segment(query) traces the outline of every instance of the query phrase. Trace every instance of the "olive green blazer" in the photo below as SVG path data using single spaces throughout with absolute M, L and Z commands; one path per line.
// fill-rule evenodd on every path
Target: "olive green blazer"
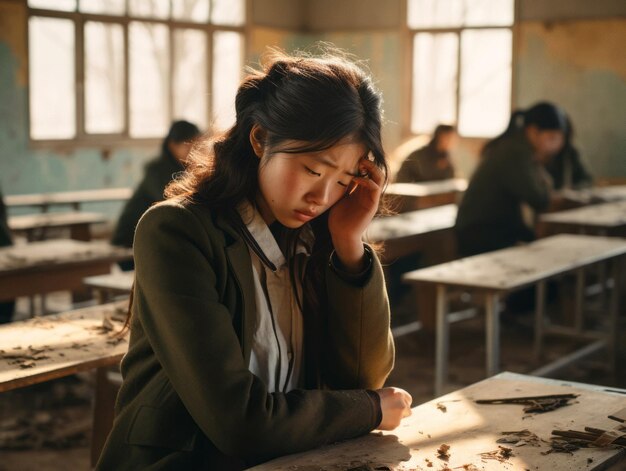
M 312 314 L 304 308 L 305 336 L 304 345 L 307 388 L 286 393 L 268 393 L 265 384 L 248 370 L 251 343 L 256 321 L 252 267 L 248 247 L 231 222 L 199 205 L 170 200 L 154 206 L 142 217 L 137 229 L 134 246 L 136 267 L 129 351 L 122 361 L 121 368 L 124 380 L 117 399 L 115 421 L 97 466 L 101 470 L 171 469 L 176 470 L 214 469 L 218 470 L 239 469 L 282 455 L 308 450 L 318 446 L 368 433 L 379 424 L 381 411 L 376 395 L 369 390 L 381 387 L 393 366 L 394 348 L 390 330 L 389 309 L 381 265 L 375 256 L 369 275 L 360 285 L 346 281 L 329 266 L 325 270 L 326 312 Z

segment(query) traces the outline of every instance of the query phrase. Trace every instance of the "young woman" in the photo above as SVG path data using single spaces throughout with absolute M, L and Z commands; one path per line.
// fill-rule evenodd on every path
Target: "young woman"
M 365 434 L 374 429 L 394 429 L 410 411 L 411 396 L 397 388 L 381 388 L 393 366 L 394 348 L 389 326 L 389 310 L 381 266 L 373 250 L 360 241 L 377 208 L 386 176 L 385 156 L 381 144 L 381 99 L 365 72 L 341 57 L 296 58 L 275 54 L 262 72 L 252 74 L 242 82 L 236 97 L 236 124 L 223 135 L 195 146 L 185 175 L 168 188 L 170 199 L 149 209 L 138 224 L 134 246 L 136 273 L 130 320 L 130 348 L 121 365 L 124 380 L 117 400 L 115 421 L 97 469 L 240 469 L 274 457 Z
M 534 240 L 534 230 L 527 226 L 523 219 L 521 206 L 524 202 L 537 211 L 547 208 L 551 197 L 551 183 L 544 166 L 563 147 L 566 122 L 564 113 L 552 103 L 541 102 L 524 111 L 517 111 L 512 115 L 509 126 L 504 133 L 487 144 L 483 150 L 481 162 L 473 175 L 460 205 L 455 228 L 460 256 L 468 256 L 512 246 L 519 242 Z
M 456 128 L 450 125 L 441 124 L 436 127 L 430 142 L 425 146 L 411 153 L 404 161 L 396 176 L 396 182 L 418 182 L 425 181 L 442 180 L 454 178 L 454 167 L 449 154 L 456 144 L 457 136 Z

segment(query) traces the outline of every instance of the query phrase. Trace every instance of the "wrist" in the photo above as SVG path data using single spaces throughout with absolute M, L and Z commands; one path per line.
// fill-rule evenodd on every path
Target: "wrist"
M 338 245 L 334 245 L 336 257 L 340 264 L 342 269 L 349 273 L 359 273 L 364 271 L 367 260 L 365 253 L 365 248 L 361 240 L 354 242 L 349 242 L 345 241 Z

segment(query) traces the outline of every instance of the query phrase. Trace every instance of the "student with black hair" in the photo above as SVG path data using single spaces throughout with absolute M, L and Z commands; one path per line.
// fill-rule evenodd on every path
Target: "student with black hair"
M 457 238 L 459 255 L 468 256 L 512 246 L 520 242 L 528 242 L 535 238 L 534 230 L 523 221 L 522 204 L 527 204 L 536 211 L 546 210 L 551 201 L 551 179 L 544 168 L 548 161 L 563 148 L 567 122 L 564 113 L 556 105 L 542 101 L 527 109 L 513 112 L 507 131 L 486 144 L 482 152 L 482 159 L 471 179 L 459 207 L 455 230 Z
M 456 128 L 450 125 L 440 124 L 435 129 L 431 139 L 428 144 L 423 147 L 412 152 L 404 161 L 396 176 L 396 182 L 403 183 L 443 180 L 454 178 L 454 167 L 449 154 L 456 144 L 457 137 Z
M 561 150 L 546 162 L 546 169 L 551 176 L 554 190 L 572 189 L 576 190 L 586 188 L 591 186 L 593 182 L 593 178 L 583 161 L 578 150 L 573 144 L 574 132 L 573 125 L 570 118 L 566 116 L 565 142 Z
M 173 175 L 184 170 L 184 162 L 187 157 L 193 142 L 201 133 L 195 124 L 182 120 L 173 122 L 161 146 L 161 152 L 159 156 L 146 164 L 144 177 L 124 207 L 118 221 L 111 240 L 112 245 L 127 247 L 132 247 L 136 225 L 143 213 L 155 203 L 163 200 L 165 187 L 172 181 Z M 134 262 L 119 263 L 123 270 L 133 270 Z
M 226 133 L 202 140 L 192 149 L 185 174 L 167 188 L 168 199 L 145 212 L 138 225 L 134 245 L 136 272 L 128 322 L 131 330 L 129 349 L 121 364 L 123 382 L 117 399 L 115 420 L 98 465 L 98 470 L 183 469 L 239 470 L 271 458 L 362 435 L 376 428 L 392 430 L 410 413 L 411 395 L 397 388 L 382 387 L 394 363 L 394 348 L 382 267 L 373 249 L 362 242 L 362 236 L 377 211 L 388 170 L 381 142 L 381 98 L 365 71 L 339 55 L 293 57 L 277 53 L 269 58 L 263 71 L 253 73 L 243 80 L 235 97 L 236 122 Z

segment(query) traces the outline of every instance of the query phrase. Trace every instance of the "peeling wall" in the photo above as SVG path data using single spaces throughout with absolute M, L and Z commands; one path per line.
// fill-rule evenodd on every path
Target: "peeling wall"
M 516 87 L 514 93 L 514 102 L 517 106 L 525 107 L 539 100 L 548 99 L 561 105 L 571 117 L 576 131 L 575 143 L 594 174 L 599 177 L 626 177 L 626 73 L 626 62 L 623 51 L 626 40 L 626 19 L 608 20 L 581 20 L 565 22 L 524 22 L 520 25 L 516 68 Z

